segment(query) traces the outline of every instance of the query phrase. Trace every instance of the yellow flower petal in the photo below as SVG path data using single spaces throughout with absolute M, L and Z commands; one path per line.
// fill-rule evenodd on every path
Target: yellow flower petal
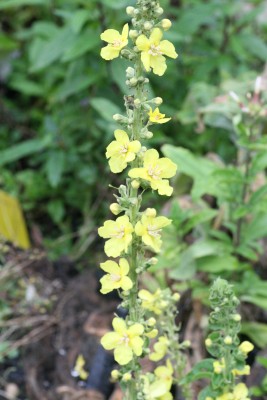
M 114 332 L 108 332 L 102 337 L 100 343 L 101 341 L 102 346 L 107 350 L 111 350 L 115 348 L 121 339 L 121 337 L 118 333 Z
M 131 344 L 133 352 L 138 356 L 140 356 L 142 354 L 143 348 L 143 340 L 139 337 L 137 336 L 131 339 Z
M 151 34 L 149 39 L 150 41 L 151 42 L 157 45 L 158 45 L 163 35 L 163 32 L 158 28 L 154 28 Z
M 150 65 L 153 70 L 153 73 L 159 76 L 162 76 L 165 72 L 167 68 L 165 57 L 161 55 L 159 55 L 157 56 L 151 57 L 150 61 L 151 59 Z
M 151 64 L 150 59 L 151 61 L 151 56 L 147 53 L 149 52 L 142 52 L 141 55 L 141 60 L 143 64 L 146 71 L 149 72 L 150 70 L 150 66 Z
M 125 345 L 119 345 L 121 346 L 117 346 L 114 351 L 114 357 L 117 362 L 121 365 L 125 365 L 129 363 L 132 359 L 133 357 L 133 353 L 131 348 Z
M 117 30 L 111 29 L 106 29 L 100 36 L 101 40 L 106 41 L 108 43 L 112 43 L 116 40 L 119 40 L 121 36 L 119 32 Z
M 136 46 L 137 46 L 139 50 L 144 51 L 148 51 L 150 47 L 150 42 L 148 38 L 144 35 L 140 35 L 136 40 Z
M 123 251 L 127 251 L 127 247 L 125 243 L 120 239 L 112 238 L 113 239 L 109 239 L 105 244 L 104 250 L 105 252 L 108 257 L 113 257 L 115 258 L 120 256 Z
M 168 180 L 158 180 L 160 181 L 155 181 L 151 182 L 151 187 L 153 190 L 157 190 L 160 195 L 172 196 L 170 195 L 173 193 L 173 189 L 169 184 Z
M 119 263 L 121 270 L 121 274 L 123 275 L 127 275 L 129 272 L 129 265 L 128 261 L 124 258 L 121 258 L 119 262 Z
M 116 131 L 115 129 L 114 135 L 119 145 L 124 144 L 128 144 L 130 141 L 129 137 L 125 131 L 118 129 Z
M 129 25 L 127 24 L 125 24 L 123 28 L 121 36 L 123 41 L 127 41 L 127 44 L 128 42 L 127 38 L 128 40 L 129 29 Z
M 159 167 L 161 171 L 161 177 L 164 178 L 169 178 L 174 177 L 177 171 L 177 165 L 170 160 L 169 158 L 165 157 L 158 159 L 157 165 L 159 166 Z
M 168 40 L 164 40 L 160 42 L 160 47 L 163 53 L 169 57 L 174 59 L 178 57 L 178 54 L 176 53 L 174 45 L 169 41 Z
M 112 322 L 112 325 L 115 331 L 116 332 L 120 334 L 125 334 L 123 333 L 127 330 L 125 321 L 121 318 L 119 318 L 115 317 Z
M 149 166 L 157 161 L 159 157 L 159 153 L 154 149 L 150 149 L 146 151 L 144 157 L 144 165 L 145 167 L 149 167 Z
M 130 328 L 128 330 L 130 336 L 142 335 L 144 331 L 144 328 L 142 324 L 136 323 L 134 325 L 130 326 Z
M 133 282 L 132 281 L 129 277 L 126 276 L 122 278 L 121 281 L 120 287 L 125 291 L 126 291 L 130 290 L 133 286 Z
M 113 60 L 113 59 L 118 57 L 120 52 L 120 49 L 113 47 L 109 45 L 101 49 L 101 50 L 100 54 L 102 58 L 108 61 Z

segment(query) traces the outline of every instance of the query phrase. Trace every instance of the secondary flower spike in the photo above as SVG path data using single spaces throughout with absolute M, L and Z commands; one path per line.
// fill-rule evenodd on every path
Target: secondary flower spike
M 143 179 L 150 182 L 151 187 L 153 190 L 157 190 L 160 195 L 165 195 L 169 196 L 173 193 L 173 188 L 169 185 L 169 181 L 164 178 L 169 178 L 173 177 L 176 173 L 177 167 L 170 159 L 166 158 L 159 158 L 159 153 L 154 149 L 150 149 L 145 152 L 144 159 L 143 168 L 134 168 L 129 171 L 129 176 L 132 178 L 138 178 Z
M 119 266 L 116 262 L 109 260 L 104 263 L 101 263 L 100 266 L 107 274 L 102 277 L 100 281 L 102 285 L 100 292 L 104 294 L 108 293 L 116 289 L 120 288 L 126 291 L 131 289 L 133 285 L 132 281 L 127 275 L 129 272 L 129 266 L 128 261 L 124 258 L 119 259 Z
M 111 60 L 118 57 L 120 53 L 120 52 L 128 43 L 128 38 L 129 28 L 128 23 L 124 25 L 121 35 L 117 30 L 112 29 L 108 29 L 102 33 L 100 37 L 104 41 L 108 43 L 108 45 L 101 49 L 101 57 L 106 60 Z
M 130 141 L 128 136 L 126 132 L 118 129 L 113 133 L 117 141 L 113 141 L 108 145 L 106 153 L 106 157 L 111 159 L 109 161 L 110 168 L 113 173 L 119 173 L 123 171 L 127 166 L 127 164 L 135 159 L 136 155 L 141 148 L 141 144 L 138 140 Z
M 141 59 L 143 64 L 146 71 L 149 71 L 152 67 L 154 74 L 161 76 L 163 75 L 167 68 L 166 61 L 164 55 L 174 59 L 178 57 L 178 56 L 173 45 L 170 41 L 166 40 L 161 41 L 163 33 L 159 28 L 154 28 L 149 38 L 142 34 L 137 38 L 136 43 L 137 48 L 141 51 Z
M 132 233 L 134 230 L 132 225 L 129 220 L 129 216 L 121 216 L 114 221 L 110 220 L 106 221 L 103 226 L 98 229 L 98 235 L 104 238 L 109 239 L 105 244 L 105 252 L 108 257 L 118 257 L 123 251 L 127 253 L 128 247 L 132 240 Z
M 144 328 L 142 324 L 136 323 L 127 328 L 125 321 L 121 318 L 114 318 L 112 324 L 115 332 L 110 332 L 104 335 L 101 340 L 101 344 L 106 350 L 110 350 L 114 349 L 114 357 L 117 362 L 121 365 L 125 365 L 129 363 L 133 358 L 133 354 L 139 356 L 142 354 L 144 341 L 140 336 L 144 333 Z

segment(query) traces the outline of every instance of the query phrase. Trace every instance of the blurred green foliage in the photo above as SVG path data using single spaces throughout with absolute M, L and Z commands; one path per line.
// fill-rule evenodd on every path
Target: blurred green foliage
M 122 94 L 127 94 L 124 72 L 126 63 L 122 58 L 109 64 L 100 59 L 99 52 L 102 45 L 98 34 L 108 27 L 120 28 L 127 18 L 123 8 L 135 2 L 129 0 L 3 0 L 0 3 L 0 84 L 0 163 L 1 185 L 3 189 L 18 196 L 26 213 L 30 225 L 35 224 L 39 225 L 55 256 L 68 251 L 76 244 L 75 255 L 79 258 L 95 238 L 95 228 L 107 213 L 107 205 L 110 201 L 107 188 L 109 183 L 116 185 L 116 177 L 109 175 L 104 153 L 116 126 L 111 116 L 122 108 Z M 173 22 L 173 28 L 166 35 L 175 45 L 180 55 L 177 61 L 169 64 L 165 79 L 151 78 L 151 89 L 156 95 L 164 98 L 163 112 L 174 117 L 168 128 L 162 127 L 155 133 L 152 145 L 158 147 L 165 143 L 182 146 L 200 155 L 212 150 L 228 162 L 236 155 L 224 124 L 204 124 L 199 135 L 196 131 L 199 120 L 199 108 L 210 104 L 216 92 L 216 87 L 226 80 L 234 79 L 253 70 L 261 71 L 267 59 L 267 27 L 263 2 L 259 0 L 245 2 L 241 0 L 186 0 L 163 0 L 162 5 Z M 199 218 L 206 221 L 213 217 L 212 210 L 206 210 Z M 60 235 L 62 240 L 53 242 Z

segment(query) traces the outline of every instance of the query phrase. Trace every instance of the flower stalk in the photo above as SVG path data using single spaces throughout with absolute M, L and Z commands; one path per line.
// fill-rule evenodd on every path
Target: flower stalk
M 173 295 L 169 289 L 164 290 L 158 289 L 154 294 L 142 288 L 142 274 L 155 264 L 156 258 L 146 257 L 149 252 L 159 253 L 161 249 L 161 231 L 172 222 L 167 217 L 157 216 L 156 209 L 148 208 L 142 211 L 142 195 L 150 189 L 161 195 L 170 196 L 173 191 L 168 180 L 176 174 L 176 165 L 166 157 L 161 158 L 156 149 L 147 149 L 143 144 L 143 140 L 149 140 L 154 134 L 148 129 L 153 125 L 167 123 L 171 119 L 160 112 L 159 107 L 163 100 L 159 97 L 148 99 L 146 87 L 149 81 L 145 74 L 151 72 L 162 77 L 167 68 L 165 56 L 175 59 L 177 54 L 172 43 L 163 39 L 163 33 L 171 27 L 171 21 L 161 18 L 163 11 L 157 0 L 137 0 L 136 7 L 127 7 L 126 12 L 131 17 L 132 29 L 126 23 L 121 32 L 109 28 L 100 36 L 107 44 L 101 51 L 101 57 L 108 61 L 120 56 L 128 59 L 130 64 L 126 71 L 126 82 L 131 94 L 124 96 L 126 115 L 117 114 L 112 117 L 122 127 L 114 132 L 115 139 L 108 145 L 106 153 L 111 171 L 116 174 L 127 170 L 128 176 L 125 183 L 118 188 L 117 202 L 112 204 L 110 208 L 113 214 L 118 216 L 115 221 L 109 219 L 99 230 L 99 235 L 107 240 L 105 244 L 105 252 L 108 257 L 119 258 L 118 261 L 108 260 L 99 266 L 107 273 L 101 280 L 101 292 L 105 294 L 117 289 L 122 300 L 121 306 L 129 311 L 125 319 L 115 317 L 112 324 L 114 331 L 106 334 L 100 341 L 106 350 L 114 350 L 114 357 L 121 369 L 113 371 L 113 379 L 119 380 L 126 400 L 172 400 L 171 388 L 174 382 L 177 383 L 177 360 L 181 360 L 181 350 L 187 346 L 183 343 L 179 344 L 178 330 L 175 326 L 174 318 L 176 314 L 178 294 Z M 144 374 L 141 367 L 142 359 L 148 356 L 153 362 L 163 360 L 164 364 L 153 371 Z

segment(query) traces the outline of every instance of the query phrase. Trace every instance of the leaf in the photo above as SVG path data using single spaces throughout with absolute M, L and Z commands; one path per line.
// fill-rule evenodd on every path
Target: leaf
M 223 256 L 209 256 L 201 258 L 197 260 L 197 269 L 203 271 L 213 273 L 217 273 L 227 271 L 234 271 L 238 269 L 239 265 L 238 260 L 234 257 L 229 255 L 225 255 Z
M 62 200 L 58 199 L 57 200 L 53 200 L 49 202 L 47 206 L 47 210 L 51 217 L 53 221 L 57 224 L 59 224 L 62 220 L 64 216 L 65 212 L 64 206 Z
M 121 109 L 119 107 L 109 100 L 104 98 L 95 98 L 91 100 L 91 106 L 100 114 L 102 118 L 108 121 L 113 121 L 113 116 L 114 114 L 121 113 Z
M 267 346 L 267 325 L 262 323 L 254 322 L 242 322 L 241 331 L 242 333 L 246 335 L 259 347 L 263 349 Z
M 195 364 L 191 371 L 182 379 L 181 383 L 182 385 L 188 383 L 190 383 L 203 378 L 210 378 L 212 375 L 214 370 L 213 367 L 214 359 L 210 358 L 207 358 Z
M 2 33 L 0 33 L 0 51 L 11 51 L 17 48 L 18 46 L 17 42 L 6 35 L 5 35 Z
M 57 187 L 61 179 L 64 168 L 65 160 L 65 154 L 62 150 L 60 151 L 55 151 L 51 152 L 47 159 L 46 168 L 47 175 L 49 182 L 50 183 L 52 187 Z
M 81 9 L 76 10 L 74 13 L 71 17 L 70 21 L 71 27 L 75 33 L 79 33 L 84 25 L 90 18 L 90 12 L 89 10 Z
M 14 89 L 28 96 L 39 96 L 43 94 L 43 90 L 42 86 L 32 81 L 26 79 L 22 76 L 17 76 L 10 82 L 10 86 Z
M 177 266 L 174 268 L 169 272 L 169 276 L 174 279 L 181 280 L 187 280 L 192 278 L 195 274 L 196 270 L 196 266 L 194 258 L 190 247 L 180 254 L 180 259 L 181 260 L 177 261 Z
M 122 9 L 129 5 L 133 5 L 135 4 L 133 0 L 118 0 L 114 1 L 106 0 L 100 0 L 101 3 L 108 7 L 116 10 L 118 9 Z
M 249 244 L 249 242 L 263 238 L 267 236 L 267 215 L 265 212 L 264 214 L 260 214 L 254 217 L 254 219 L 250 222 L 248 222 L 244 225 L 242 233 L 242 243 L 243 241 L 248 244 Z
M 0 10 L 3 10 L 15 7 L 19 7 L 37 5 L 44 5 L 46 6 L 50 4 L 51 0 L 2 0 L 0 4 Z
M 39 152 L 45 148 L 46 148 L 48 144 L 48 140 L 47 139 L 43 140 L 39 139 L 33 139 L 25 141 L 22 143 L 16 144 L 9 148 L 5 150 L 0 151 L 0 166 L 6 165 L 7 164 L 18 160 L 31 154 Z
M 49 40 L 45 40 L 37 38 L 33 43 L 30 53 L 31 68 L 30 69 L 31 72 L 36 72 L 48 66 L 60 58 L 68 48 L 72 45 L 74 34 L 72 30 L 68 27 L 58 29 L 57 33 Z
M 189 232 L 192 229 L 196 226 L 197 226 L 212 219 L 217 216 L 218 212 L 217 210 L 206 209 L 199 211 L 197 214 L 193 215 L 185 225 L 184 229 L 185 233 Z
M 94 74 L 90 74 L 92 75 L 86 76 L 80 75 L 76 76 L 72 79 L 68 80 L 65 82 L 60 86 L 58 88 L 57 92 L 53 94 L 52 98 L 51 96 L 51 101 L 54 102 L 62 101 L 73 95 L 86 89 L 90 87 L 94 82 L 98 80 L 98 75 Z
M 243 41 L 243 45 L 247 50 L 249 52 L 263 61 L 267 61 L 267 46 L 263 39 L 259 36 L 258 36 L 251 34 L 244 34 L 239 37 Z
M 267 296 L 265 297 L 256 296 L 250 295 L 243 295 L 245 296 L 241 296 L 240 298 L 242 301 L 257 305 L 259 307 L 263 309 L 267 310 Z
M 63 56 L 62 61 L 67 62 L 71 61 L 87 53 L 88 51 L 100 46 L 100 42 L 99 35 L 98 31 L 89 29 L 91 30 L 86 31 L 79 36 L 74 39 L 71 45 L 70 45 L 66 48 Z

